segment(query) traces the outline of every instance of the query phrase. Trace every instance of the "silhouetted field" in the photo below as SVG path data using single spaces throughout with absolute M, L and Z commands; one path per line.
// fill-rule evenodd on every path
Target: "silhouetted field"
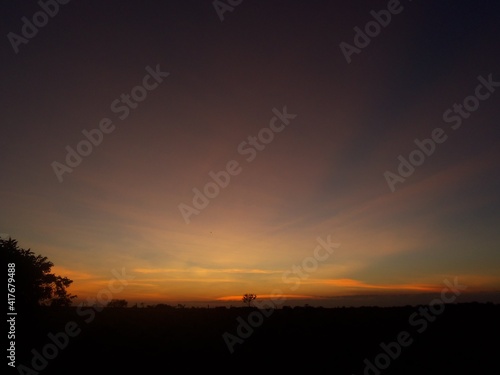
M 300 370 L 310 373 L 349 374 L 462 374 L 499 373 L 497 358 L 500 352 L 500 305 L 469 303 L 445 306 L 443 313 L 435 315 L 429 310 L 426 315 L 419 311 L 419 306 L 388 308 L 367 307 L 355 308 L 294 308 L 274 310 L 268 318 L 255 309 L 241 308 L 173 308 L 169 309 L 149 308 L 108 308 L 96 313 L 91 322 L 90 306 L 78 314 L 76 308 L 42 309 L 38 316 L 25 320 L 20 313 L 17 325 L 25 331 L 17 340 L 17 363 L 31 367 L 33 348 L 40 352 L 47 343 L 52 343 L 47 334 L 63 332 L 68 322 L 74 322 L 73 330 L 80 332 L 74 337 L 70 337 L 66 347 L 59 350 L 56 357 L 47 361 L 47 365 L 40 374 L 87 374 L 152 373 L 165 374 L 175 371 L 207 371 L 212 368 L 220 373 L 285 371 Z M 225 332 L 237 336 L 241 321 L 247 322 L 251 312 L 255 328 L 240 329 L 239 333 L 249 337 L 234 345 L 234 353 L 231 354 L 223 338 Z M 373 367 L 367 371 L 365 359 L 374 364 L 378 355 L 379 366 L 389 366 L 383 370 Z M 381 342 L 392 350 L 392 358 L 383 350 Z M 399 339 L 403 337 L 406 346 L 391 344 Z

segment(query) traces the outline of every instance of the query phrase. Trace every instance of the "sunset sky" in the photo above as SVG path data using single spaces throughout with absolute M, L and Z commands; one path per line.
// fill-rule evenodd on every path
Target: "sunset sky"
M 363 296 L 362 303 L 375 304 L 388 294 L 404 304 L 406 295 L 440 292 L 446 278 L 467 286 L 464 298 L 476 299 L 483 292 L 500 302 L 500 198 L 499 148 L 500 82 L 499 7 L 498 1 L 402 1 L 390 20 L 368 44 L 346 58 L 340 43 L 355 46 L 355 26 L 363 30 L 375 11 L 387 10 L 388 2 L 280 1 L 244 1 L 219 16 L 212 1 L 111 1 L 61 3 L 57 13 L 33 36 L 14 48 L 8 33 L 22 35 L 23 17 L 30 21 L 41 8 L 37 2 L 9 2 L 1 5 L 1 44 L 0 235 L 17 239 L 20 246 L 46 256 L 55 264 L 53 271 L 74 281 L 69 291 L 83 300 L 94 297 L 113 280 L 113 269 L 131 276 L 124 290 L 112 296 L 133 302 L 230 301 L 250 292 L 265 298 L 278 289 L 291 301 L 310 299 L 327 306 L 340 297 Z M 386 171 L 397 174 L 400 154 L 406 161 L 417 146 L 415 141 L 431 138 L 441 127 L 441 141 L 414 171 L 389 187 Z M 226 169 L 229 162 L 235 172 L 208 204 L 185 220 L 178 206 L 193 206 L 194 189 L 203 190 L 213 174 Z M 74 168 L 57 176 L 53 166 L 66 164 L 67 146 L 75 150 L 89 132 L 105 120 L 108 132 Z M 317 250 L 319 238 L 338 244 L 331 253 Z M 122 93 L 142 99 L 125 111 Z M 309 269 L 299 277 L 292 272 L 304 262 Z M 317 253 L 326 259 L 311 263 Z M 248 137 L 258 137 L 253 147 Z

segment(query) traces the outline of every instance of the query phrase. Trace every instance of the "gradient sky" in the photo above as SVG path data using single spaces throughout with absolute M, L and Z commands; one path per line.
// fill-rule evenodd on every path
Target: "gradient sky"
M 16 53 L 6 34 L 21 34 L 22 17 L 32 18 L 41 8 L 36 2 L 9 2 L 1 5 L 1 53 L 0 232 L 18 240 L 21 246 L 48 257 L 55 264 L 54 271 L 75 281 L 69 291 L 83 299 L 93 297 L 113 279 L 112 270 L 124 270 L 134 278 L 115 298 L 147 302 L 231 300 L 249 292 L 264 296 L 279 288 L 289 298 L 320 299 L 325 306 L 334 297 L 357 295 L 400 295 L 441 291 L 445 279 L 457 278 L 470 294 L 500 292 L 500 207 L 499 138 L 500 88 L 490 94 L 457 130 L 443 120 L 443 113 L 475 92 L 479 76 L 500 81 L 500 7 L 497 1 L 401 1 L 402 10 L 348 64 L 339 46 L 342 41 L 354 45 L 354 27 L 364 28 L 373 18 L 369 11 L 387 9 L 387 1 L 370 2 L 296 1 L 244 1 L 220 19 L 211 1 L 114 1 L 69 2 Z M 192 205 L 193 188 L 202 189 L 211 179 L 208 173 L 223 170 L 231 159 L 239 163 L 242 171 L 187 225 L 178 209 L 181 203 Z M 448 138 L 392 192 L 384 176 L 385 171 L 397 172 L 399 154 L 406 158 L 416 147 L 413 139 L 429 138 L 435 128 L 442 128 Z M 116 128 L 59 183 L 51 163 L 65 161 L 67 146 L 75 147 L 84 137 L 81 131 L 97 128 L 102 118 L 110 118 Z M 111 110 L 111 103 L 142 83 L 147 68 L 158 66 L 169 74 L 123 121 Z M 269 125 L 274 109 L 284 109 L 297 116 L 249 163 L 237 146 Z M 282 275 L 314 254 L 318 236 L 341 245 L 293 290 Z

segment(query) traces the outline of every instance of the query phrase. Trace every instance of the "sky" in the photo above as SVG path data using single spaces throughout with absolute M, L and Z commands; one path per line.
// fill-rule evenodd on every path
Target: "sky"
M 263 299 L 281 294 L 281 301 L 324 305 L 353 304 L 401 304 L 441 292 L 449 280 L 467 286 L 460 300 L 500 300 L 500 206 L 499 139 L 500 91 L 499 5 L 496 1 L 364 1 L 348 2 L 318 1 L 101 1 L 56 3 L 4 2 L 1 6 L 1 43 L 0 236 L 16 238 L 20 245 L 46 257 L 54 263 L 53 271 L 74 281 L 69 290 L 81 301 L 112 296 L 133 303 L 230 303 L 240 306 L 243 293 L 253 293 Z M 116 283 L 117 274 L 127 281 Z

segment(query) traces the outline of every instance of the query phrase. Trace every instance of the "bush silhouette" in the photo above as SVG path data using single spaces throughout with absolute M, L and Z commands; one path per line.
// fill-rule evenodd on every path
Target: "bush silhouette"
M 108 302 L 106 306 L 108 307 L 117 308 L 123 308 L 127 307 L 128 303 L 125 299 L 113 299 L 109 302 Z

